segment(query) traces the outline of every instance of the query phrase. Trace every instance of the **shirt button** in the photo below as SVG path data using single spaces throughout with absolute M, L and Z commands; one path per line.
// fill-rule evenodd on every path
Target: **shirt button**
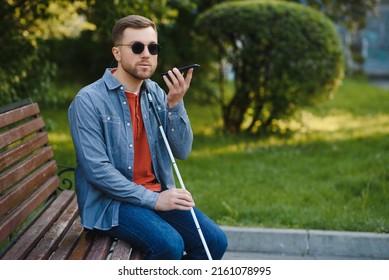
M 130 146 L 131 149 L 133 146 L 133 144 L 128 145 Z
M 120 89 L 123 90 L 123 87 L 121 85 Z
M 130 170 L 133 168 L 130 166 L 127 168 Z
M 127 126 L 129 127 L 131 125 L 128 121 Z
M 171 111 L 170 113 L 169 111 L 168 115 L 172 115 Z
M 161 110 L 161 107 L 160 106 L 156 107 L 159 109 L 157 110 Z
M 107 117 L 108 122 L 110 119 L 110 117 Z
M 126 101 L 123 101 L 123 105 L 126 105 L 127 104 Z
M 172 128 L 171 131 L 174 131 L 174 128 Z

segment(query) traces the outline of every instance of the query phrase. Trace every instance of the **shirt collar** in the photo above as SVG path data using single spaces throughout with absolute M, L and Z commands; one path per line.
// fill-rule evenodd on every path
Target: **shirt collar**
M 107 68 L 103 76 L 103 79 L 109 90 L 113 90 L 118 88 L 122 86 L 122 84 L 113 76 L 112 71 L 115 68 Z M 141 92 L 147 89 L 147 82 L 151 79 L 146 79 L 142 84 L 140 91 Z
M 103 79 L 109 90 L 113 90 L 122 86 L 120 82 L 111 74 L 112 68 L 107 68 L 105 71 L 104 76 L 103 74 Z

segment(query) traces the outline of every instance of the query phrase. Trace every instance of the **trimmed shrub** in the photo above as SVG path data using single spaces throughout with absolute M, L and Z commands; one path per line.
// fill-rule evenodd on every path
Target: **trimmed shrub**
M 232 66 L 235 78 L 234 82 L 235 86 L 232 98 L 223 104 L 223 111 L 224 129 L 229 132 L 236 133 L 244 131 L 255 133 L 274 130 L 278 120 L 288 119 L 299 107 L 310 104 L 324 97 L 329 97 L 333 94 L 343 77 L 344 67 L 342 46 L 337 32 L 333 24 L 327 17 L 311 8 L 295 3 L 272 1 L 233 1 L 216 5 L 211 9 L 200 15 L 195 26 L 212 42 L 223 59 L 228 61 Z

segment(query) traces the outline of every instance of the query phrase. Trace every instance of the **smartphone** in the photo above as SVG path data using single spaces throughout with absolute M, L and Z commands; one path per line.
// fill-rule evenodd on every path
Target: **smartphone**
M 184 72 L 189 69 L 192 68 L 200 67 L 200 65 L 198 64 L 191 64 L 189 65 L 177 68 L 181 73 Z M 164 72 L 166 73 L 162 73 L 161 76 L 168 75 L 168 72 Z

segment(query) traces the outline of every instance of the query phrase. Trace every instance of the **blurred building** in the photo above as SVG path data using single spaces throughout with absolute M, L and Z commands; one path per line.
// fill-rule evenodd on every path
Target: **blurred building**
M 348 72 L 351 73 L 362 72 L 372 78 L 389 78 L 389 0 L 381 0 L 381 1 L 377 8 L 377 14 L 368 16 L 366 26 L 363 30 L 359 30 L 354 32 L 350 32 L 343 26 L 337 26 L 338 31 L 343 42 Z
M 378 16 L 370 16 L 368 19 L 366 28 L 362 32 L 362 54 L 364 58 L 363 69 L 368 76 L 382 76 L 389 77 L 389 0 L 382 0 L 378 8 Z

